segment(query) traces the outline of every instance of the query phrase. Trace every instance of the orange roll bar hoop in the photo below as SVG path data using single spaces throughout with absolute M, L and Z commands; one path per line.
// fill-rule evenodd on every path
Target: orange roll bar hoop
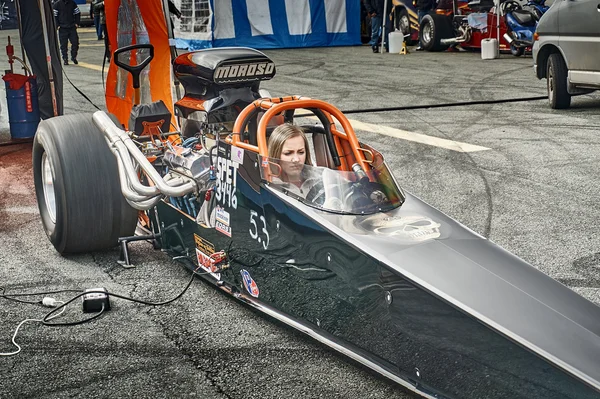
M 365 159 L 364 153 L 361 148 L 352 126 L 345 116 L 338 108 L 324 101 L 295 96 L 290 97 L 262 99 L 256 100 L 251 104 L 244 108 L 236 120 L 233 130 L 231 141 L 233 145 L 259 153 L 263 157 L 268 157 L 268 153 L 266 133 L 268 123 L 272 117 L 286 110 L 303 108 L 323 110 L 332 127 L 332 134 L 349 142 L 351 149 L 356 160 L 365 172 L 368 172 L 370 168 L 369 162 Z M 257 132 L 257 146 L 246 143 L 241 139 L 242 135 L 242 129 L 244 129 L 253 113 L 257 112 L 257 108 L 266 110 L 258 125 Z M 345 134 L 337 131 L 333 122 L 331 116 L 338 120 L 342 126 Z M 350 165 L 342 165 L 347 168 Z

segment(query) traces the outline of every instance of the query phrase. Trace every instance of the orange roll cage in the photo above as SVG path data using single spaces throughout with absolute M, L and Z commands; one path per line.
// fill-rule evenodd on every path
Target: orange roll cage
M 369 173 L 371 160 L 365 159 L 365 154 L 371 151 L 362 148 L 349 121 L 339 109 L 324 101 L 297 96 L 257 99 L 242 110 L 236 120 L 231 137 L 228 141 L 233 145 L 259 154 L 264 159 L 268 159 L 267 136 L 267 127 L 271 118 L 287 110 L 296 109 L 318 109 L 322 111 L 329 123 L 328 129 L 332 132 L 335 145 L 339 154 L 352 155 L 356 163 L 360 165 L 364 171 Z M 249 118 L 253 116 L 258 108 L 266 111 L 260 120 L 257 130 L 257 146 L 251 144 L 246 141 L 242 141 L 242 130 L 248 123 Z M 350 171 L 352 163 L 348 162 L 345 156 L 341 156 L 339 170 Z M 334 118 L 342 125 L 343 132 L 336 129 Z

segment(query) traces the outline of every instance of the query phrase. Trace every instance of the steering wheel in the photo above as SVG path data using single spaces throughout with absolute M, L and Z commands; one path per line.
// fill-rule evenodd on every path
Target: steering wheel
M 327 192 L 322 181 L 318 180 L 310 189 L 306 196 L 306 201 L 316 206 L 330 210 L 337 211 L 342 211 L 347 208 L 344 199 L 351 188 L 347 189 L 340 197 L 336 196 L 326 196 Z M 340 185 L 332 185 L 334 186 L 327 187 L 333 191 L 340 187 Z
M 377 207 L 388 200 L 383 191 L 381 184 L 373 182 L 359 183 L 358 182 L 352 184 L 349 190 L 345 193 L 343 201 L 347 208 L 355 210 L 365 210 L 370 207 Z
M 521 4 L 514 0 L 509 0 L 504 2 L 503 2 L 501 6 L 503 12 L 517 10 L 522 9 L 522 8 Z
M 310 189 L 306 196 L 306 201 L 316 205 L 321 206 L 324 204 L 326 198 L 325 195 L 325 191 L 323 182 L 319 179 Z
M 319 179 L 310 189 L 306 196 L 306 201 L 320 207 L 324 206 L 326 201 L 333 201 L 326 208 L 333 210 L 356 210 L 378 205 L 387 200 L 383 192 L 380 184 L 370 182 L 366 183 L 351 183 L 343 192 L 340 198 L 327 198 L 323 182 Z

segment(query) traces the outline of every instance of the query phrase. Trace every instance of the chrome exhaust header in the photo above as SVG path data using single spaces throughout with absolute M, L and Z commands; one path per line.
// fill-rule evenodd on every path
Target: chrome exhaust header
M 169 174 L 164 178 L 160 175 L 125 131 L 117 127 L 104 111 L 98 111 L 93 114 L 93 120 L 95 124 L 104 134 L 108 144 L 117 159 L 121 189 L 125 198 L 132 207 L 139 210 L 151 209 L 164 195 L 178 197 L 197 191 L 197 185 L 193 180 L 184 176 Z M 141 182 L 137 174 L 140 168 L 154 185 L 146 185 Z

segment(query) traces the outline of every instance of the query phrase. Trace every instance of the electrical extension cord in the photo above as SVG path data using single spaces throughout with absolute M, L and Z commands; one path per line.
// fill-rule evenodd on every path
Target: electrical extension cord
M 53 308 L 57 306 L 63 302 L 58 301 L 54 298 L 50 297 L 44 297 L 42 300 L 42 305 L 48 307 Z
M 21 347 L 15 340 L 18 333 L 23 324 L 30 321 L 35 322 L 43 322 L 43 319 L 25 319 L 19 323 L 12 337 L 12 343 L 18 350 L 11 352 L 0 353 L 0 356 L 12 356 L 17 354 L 21 351 Z M 55 307 L 64 304 L 64 302 L 55 300 L 54 298 L 46 297 L 42 300 L 42 305 L 49 307 Z M 66 308 L 62 308 L 60 312 L 52 316 L 51 319 L 60 316 L 64 312 Z

